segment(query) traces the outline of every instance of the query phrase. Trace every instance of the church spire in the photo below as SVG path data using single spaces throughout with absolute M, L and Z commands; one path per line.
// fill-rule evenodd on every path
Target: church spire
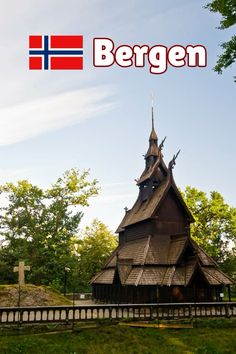
M 154 125 L 154 113 L 153 102 L 153 98 L 152 100 L 151 116 L 152 122 L 152 127 L 149 139 L 149 148 L 145 156 L 146 161 L 148 166 L 154 162 L 155 162 L 158 155 L 158 150 L 159 152 L 158 145 L 158 140 Z
M 152 104 L 152 128 L 151 133 L 149 138 L 149 142 L 153 141 L 154 142 L 155 142 L 157 146 L 157 142 L 158 140 L 154 125 L 154 109 Z
M 153 94 L 152 96 L 151 111 L 152 127 L 151 133 L 149 138 L 149 142 L 153 141 L 154 142 L 155 142 L 157 146 L 157 140 L 158 140 L 154 125 L 154 109 Z

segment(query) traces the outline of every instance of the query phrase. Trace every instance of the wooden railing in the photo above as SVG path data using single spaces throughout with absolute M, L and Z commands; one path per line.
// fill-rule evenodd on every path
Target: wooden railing
M 202 318 L 219 317 L 224 317 L 228 318 L 232 317 L 236 317 L 236 302 L 220 302 L 218 303 L 183 303 L 139 304 L 109 304 L 95 305 L 73 306 L 36 307 L 18 307 L 10 308 L 4 307 L 0 308 L 0 325 L 9 324 L 39 323 L 58 322 L 71 323 L 71 322 L 88 320 L 105 319 L 111 319 L 120 320 L 124 319 L 139 320 L 161 320 Z

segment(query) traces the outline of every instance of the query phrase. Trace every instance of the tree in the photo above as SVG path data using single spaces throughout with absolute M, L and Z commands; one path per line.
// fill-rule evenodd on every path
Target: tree
M 96 219 L 94 219 L 90 226 L 87 226 L 80 236 L 80 241 L 77 246 L 77 252 L 79 259 L 79 265 L 77 277 L 77 281 L 79 282 L 79 286 L 82 291 L 86 291 L 90 290 L 89 283 L 91 279 L 96 273 L 100 271 L 105 261 L 110 255 L 117 245 L 117 238 L 107 227 L 107 226 L 100 221 Z
M 235 260 L 236 238 L 236 208 L 232 207 L 225 203 L 224 199 L 219 192 L 212 191 L 208 197 L 206 193 L 198 190 L 189 186 L 188 185 L 183 193 L 182 193 L 185 200 L 195 219 L 195 223 L 191 224 L 191 234 L 198 244 L 204 248 L 210 256 L 211 256 L 223 267 L 229 269 L 231 265 L 235 271 Z
M 222 16 L 220 23 L 219 29 L 226 29 L 236 24 L 236 0 L 214 0 L 205 6 L 211 11 L 220 13 Z M 223 54 L 220 55 L 218 60 L 214 68 L 214 69 L 218 74 L 222 74 L 222 70 L 230 66 L 235 61 L 236 57 L 236 35 L 235 35 L 227 42 L 222 43 L 221 46 L 224 50 Z
M 97 180 L 88 181 L 89 172 L 85 171 L 80 174 L 77 169 L 72 169 L 59 178 L 49 189 L 45 190 L 37 186 L 33 185 L 26 180 L 20 181 L 15 184 L 10 183 L 0 186 L 0 192 L 6 201 L 6 206 L 0 209 L 1 214 L 0 221 L 0 237 L 3 239 L 0 251 L 0 278 L 1 282 L 12 282 L 16 281 L 16 275 L 13 275 L 12 268 L 19 260 L 23 260 L 31 266 L 31 271 L 27 275 L 29 281 L 37 285 L 44 284 L 48 285 L 55 283 L 62 288 L 65 266 L 73 269 L 77 267 L 78 260 L 74 252 L 75 237 L 78 232 L 78 227 L 82 216 L 81 207 L 88 206 L 90 197 L 98 193 Z

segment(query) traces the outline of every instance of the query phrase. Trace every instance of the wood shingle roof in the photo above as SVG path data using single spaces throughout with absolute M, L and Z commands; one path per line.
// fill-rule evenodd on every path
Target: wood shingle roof
M 109 259 L 105 265 L 106 268 L 111 267 L 116 267 L 118 260 L 132 259 L 132 265 L 157 265 L 176 264 L 178 261 L 188 241 L 187 235 L 183 235 L 173 236 L 164 235 L 159 237 L 154 237 L 148 236 L 132 241 L 126 243 L 118 247 Z
M 205 277 L 210 285 L 233 285 L 234 283 L 232 279 L 218 269 L 217 269 L 214 267 L 201 267 L 201 269 Z
M 199 268 L 207 282 L 211 285 L 230 285 L 234 283 L 233 281 L 216 267 L 216 264 L 195 242 L 185 235 L 154 237 L 149 235 L 145 237 L 132 241 L 126 243 L 122 246 L 118 247 L 105 265 L 103 270 L 94 277 L 91 282 L 97 284 L 112 284 L 114 279 L 116 268 L 118 272 L 122 285 L 131 285 L 135 286 L 142 285 L 150 285 L 169 286 L 174 285 L 183 286 L 187 286 L 190 282 L 196 269 Z M 184 253 L 188 247 L 192 248 L 195 255 L 190 257 L 184 257 Z
M 116 232 L 118 233 L 122 231 L 126 227 L 145 220 L 152 218 L 157 211 L 168 192 L 171 188 L 173 190 L 179 202 L 184 210 L 191 223 L 194 219 L 183 199 L 180 192 L 178 190 L 173 179 L 171 171 L 166 178 L 162 181 L 158 187 L 154 189 L 150 197 L 143 201 L 139 196 L 136 201 L 133 207 L 129 210 L 126 213 Z

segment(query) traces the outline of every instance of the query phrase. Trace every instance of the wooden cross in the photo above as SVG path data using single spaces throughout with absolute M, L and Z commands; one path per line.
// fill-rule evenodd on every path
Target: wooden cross
M 18 272 L 19 273 L 18 276 L 18 281 L 20 286 L 25 285 L 25 271 L 30 271 L 30 266 L 25 266 L 24 262 L 19 262 L 19 266 L 14 267 L 13 270 L 14 272 Z

